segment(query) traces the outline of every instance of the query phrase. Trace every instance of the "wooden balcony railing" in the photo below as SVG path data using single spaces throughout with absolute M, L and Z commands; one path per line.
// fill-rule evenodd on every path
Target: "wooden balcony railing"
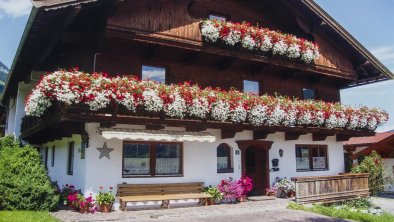
M 369 197 L 368 174 L 339 174 L 341 175 L 329 176 L 305 177 L 300 177 L 294 178 L 296 182 L 296 202 L 301 204 L 308 203 L 323 203 L 338 202 L 353 199 L 357 199 L 363 197 Z

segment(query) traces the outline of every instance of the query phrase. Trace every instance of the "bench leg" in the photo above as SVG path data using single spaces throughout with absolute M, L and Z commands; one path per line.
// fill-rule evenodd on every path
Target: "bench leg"
M 170 201 L 168 200 L 163 200 L 161 206 L 162 208 L 166 208 L 169 209 L 170 205 Z

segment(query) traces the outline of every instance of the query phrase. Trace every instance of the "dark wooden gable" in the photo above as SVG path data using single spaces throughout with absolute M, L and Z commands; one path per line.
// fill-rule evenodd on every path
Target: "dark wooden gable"
M 178 41 L 179 42 L 202 46 L 202 40 L 199 25 L 202 20 L 207 18 L 209 14 L 225 16 L 231 21 L 236 22 L 246 21 L 251 23 L 288 33 L 317 42 L 320 46 L 321 57 L 314 63 L 318 66 L 324 67 L 330 70 L 334 70 L 354 80 L 356 76 L 351 58 L 337 45 L 318 31 L 321 24 L 316 21 L 309 21 L 299 16 L 299 14 L 284 4 L 280 1 L 256 0 L 239 1 L 235 0 L 190 0 L 186 1 L 182 0 L 146 0 L 144 1 L 132 0 L 122 2 L 118 3 L 114 15 L 109 17 L 107 29 L 116 29 L 149 36 L 154 38 Z

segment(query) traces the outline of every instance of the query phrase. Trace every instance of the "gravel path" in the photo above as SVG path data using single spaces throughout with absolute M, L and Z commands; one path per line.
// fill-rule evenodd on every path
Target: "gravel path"
M 219 205 L 200 207 L 195 206 L 191 207 L 181 207 L 169 209 L 132 210 L 126 212 L 116 211 L 107 214 L 103 213 L 89 214 L 83 215 L 73 211 L 67 210 L 62 210 L 51 213 L 56 217 L 65 222 L 72 221 L 80 222 L 109 221 L 124 222 L 128 221 L 135 222 L 153 222 L 151 221 L 160 222 L 168 221 L 175 222 L 201 221 L 214 222 L 262 222 L 279 222 L 283 221 L 296 222 L 302 222 L 306 221 L 313 222 L 343 222 L 344 220 L 331 218 L 324 216 L 307 212 L 285 209 L 289 201 L 278 199 L 277 200 L 246 202 L 237 204 Z

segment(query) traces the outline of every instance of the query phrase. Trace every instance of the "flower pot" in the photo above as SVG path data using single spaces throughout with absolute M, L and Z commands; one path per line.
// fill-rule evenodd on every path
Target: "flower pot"
M 103 204 L 101 205 L 100 206 L 100 212 L 107 213 L 111 212 L 112 206 L 112 204 Z
M 85 208 L 80 208 L 79 211 L 81 214 L 89 213 L 89 210 Z
M 207 205 L 214 205 L 215 204 L 215 200 L 211 199 L 208 199 L 207 201 Z
M 294 191 L 290 191 L 287 193 L 287 197 L 290 198 L 294 198 L 295 196 L 295 192 Z
M 247 196 L 246 195 L 242 195 L 239 199 L 240 202 L 246 202 L 247 200 Z
M 268 196 L 276 196 L 276 193 L 274 192 L 269 192 L 265 195 Z

